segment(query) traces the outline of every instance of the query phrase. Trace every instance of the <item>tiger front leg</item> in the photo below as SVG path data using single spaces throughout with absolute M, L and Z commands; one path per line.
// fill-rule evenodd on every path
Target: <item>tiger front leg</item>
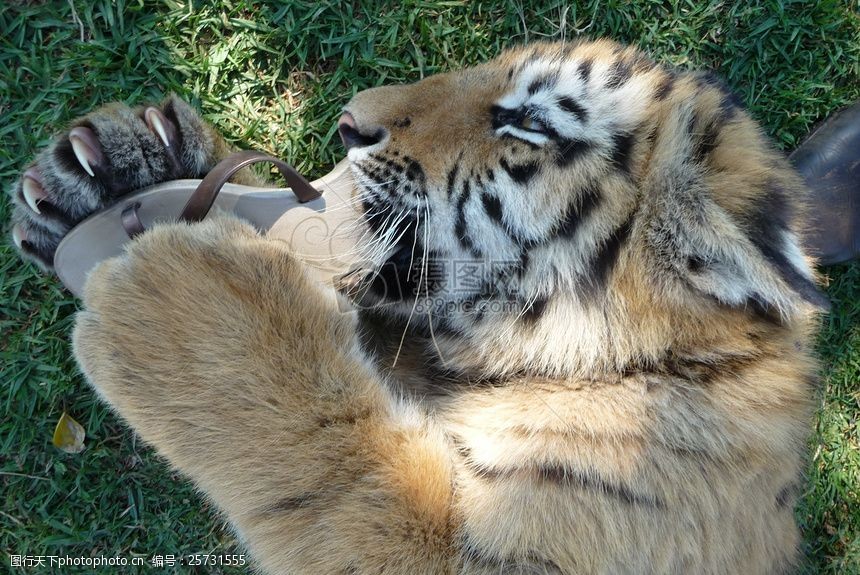
M 444 438 L 426 419 L 396 401 L 359 350 L 352 315 L 339 312 L 334 298 L 307 278 L 304 269 L 279 243 L 263 239 L 248 226 L 233 218 L 214 218 L 196 225 L 173 224 L 157 227 L 134 242 L 125 256 L 104 262 L 91 276 L 74 334 L 74 353 L 91 384 L 146 441 L 189 477 L 224 510 L 265 572 L 279 573 L 443 573 L 453 571 L 452 471 Z

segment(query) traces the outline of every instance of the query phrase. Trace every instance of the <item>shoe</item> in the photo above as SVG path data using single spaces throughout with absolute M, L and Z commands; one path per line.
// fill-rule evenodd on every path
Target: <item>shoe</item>
M 820 265 L 833 265 L 857 258 L 860 254 L 860 101 L 831 116 L 820 126 L 788 157 L 805 179 L 810 189 L 810 227 L 804 243 L 810 254 L 816 257 Z
M 357 237 L 359 211 L 352 201 L 353 184 L 347 161 L 341 161 L 328 175 L 310 183 L 284 162 L 258 152 L 244 151 L 233 154 L 218 164 L 201 180 L 173 180 L 137 191 L 79 223 L 60 242 L 54 256 L 54 268 L 60 280 L 76 296 L 81 297 L 88 273 L 101 261 L 121 254 L 125 245 L 155 222 L 177 220 L 191 222 L 202 220 L 212 207 L 231 213 L 249 222 L 267 237 L 285 241 L 297 258 L 307 263 L 318 280 L 330 283 L 352 265 Z M 287 189 L 262 188 L 226 183 L 241 168 L 259 162 L 271 162 L 277 166 L 291 187 Z

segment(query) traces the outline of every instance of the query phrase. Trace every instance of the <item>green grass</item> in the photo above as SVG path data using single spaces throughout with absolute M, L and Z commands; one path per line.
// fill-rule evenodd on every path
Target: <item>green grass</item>
M 288 158 L 308 175 L 321 176 L 341 153 L 333 127 L 340 107 L 355 91 L 379 84 L 405 81 L 489 59 L 506 45 L 547 38 L 605 35 L 644 47 L 659 59 L 690 67 L 711 67 L 722 73 L 781 147 L 792 148 L 817 120 L 860 97 L 860 20 L 855 2 L 635 2 L 526 2 L 408 1 L 403 3 L 271 2 L 232 0 L 189 2 L 75 1 L 77 22 L 67 1 L 57 0 L 0 6 L 0 184 L 8 190 L 31 156 L 70 119 L 112 99 L 136 104 L 171 90 L 191 100 L 234 141 Z M 31 266 L 21 264 L 5 242 L 0 247 L 0 543 L 5 566 L 9 555 L 143 555 L 238 551 L 235 540 L 192 489 L 131 434 L 88 390 L 70 358 L 68 336 L 77 302 Z M 860 455 L 857 417 L 860 412 L 860 263 L 829 270 L 833 312 L 825 319 L 819 347 L 826 368 L 805 493 L 796 514 L 804 529 L 810 573 L 860 573 Z M 78 455 L 64 455 L 49 444 L 54 424 L 64 409 L 86 426 L 87 450 Z M 0 200 L 0 223 L 8 221 L 8 203 Z

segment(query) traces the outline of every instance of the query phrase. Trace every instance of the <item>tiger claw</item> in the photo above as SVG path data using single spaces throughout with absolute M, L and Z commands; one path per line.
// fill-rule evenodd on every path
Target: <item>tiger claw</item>
M 28 206 L 37 214 L 41 214 L 38 204 L 48 196 L 44 190 L 42 178 L 37 169 L 31 168 L 24 173 L 22 180 L 22 194 Z
M 154 107 L 148 107 L 144 113 L 144 119 L 150 130 L 157 134 L 167 148 L 171 148 L 171 141 L 175 139 L 176 135 L 176 131 L 174 125 L 165 117 L 161 111 Z
M 20 225 L 15 225 L 12 229 L 12 238 L 15 245 L 19 250 L 22 249 L 22 245 L 26 238 L 26 233 Z
M 99 165 L 103 159 L 100 146 L 94 133 L 90 128 L 79 126 L 72 129 L 69 133 L 68 137 L 71 143 L 73 151 L 77 159 L 83 168 L 91 177 L 95 176 L 92 165 Z

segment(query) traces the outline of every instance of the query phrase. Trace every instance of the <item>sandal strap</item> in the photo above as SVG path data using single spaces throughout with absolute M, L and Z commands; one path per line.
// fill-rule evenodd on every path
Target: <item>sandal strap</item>
M 226 182 L 239 170 L 252 164 L 266 162 L 274 164 L 279 170 L 298 199 L 301 204 L 320 197 L 321 193 L 312 187 L 310 183 L 286 162 L 258 151 L 240 151 L 232 154 L 217 164 L 204 178 L 189 199 L 180 216 L 180 221 L 195 222 L 202 220 L 210 210 L 218 193 Z
M 279 159 L 258 151 L 240 151 L 232 154 L 218 163 L 203 179 L 189 198 L 179 217 L 179 221 L 192 222 L 199 222 L 207 215 L 224 184 L 238 171 L 252 164 L 265 162 L 274 163 L 301 204 L 321 197 L 321 193 L 290 165 Z M 128 206 L 122 212 L 122 225 L 129 237 L 133 238 L 145 231 L 137 212 L 140 205 L 136 203 Z
M 141 205 L 139 202 L 135 202 L 125 207 L 121 214 L 121 223 L 129 238 L 133 239 L 144 232 L 145 228 L 142 223 L 139 217 L 138 210 Z

